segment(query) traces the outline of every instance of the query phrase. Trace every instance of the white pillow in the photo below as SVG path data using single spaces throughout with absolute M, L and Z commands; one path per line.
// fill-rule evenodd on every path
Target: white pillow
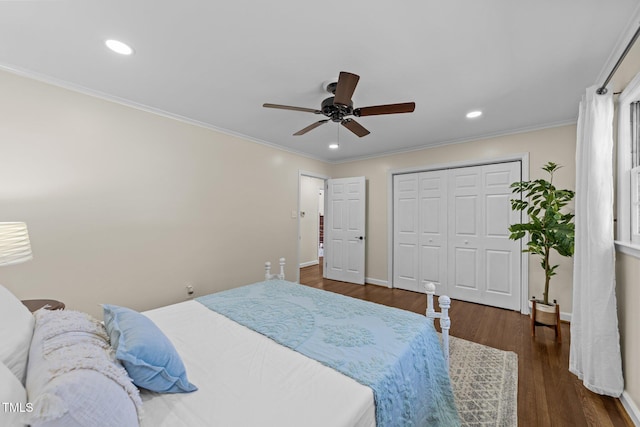
M 30 311 L 24 306 L 20 300 L 0 284 L 0 344 L 0 362 L 4 364 L 10 371 L 14 373 L 20 382 L 24 385 L 29 348 L 33 332 L 34 324 L 34 318 Z
M 26 404 L 26 392 L 24 387 L 11 371 L 5 365 L 0 363 L 0 427 L 9 427 L 24 426 L 23 418 L 30 408 Z
M 26 387 L 29 401 L 33 406 L 28 418 L 32 427 L 138 427 L 138 412 L 142 405 L 138 391 L 122 366 L 114 360 L 104 325 L 87 314 L 70 310 L 39 310 L 34 313 L 36 321 L 29 357 Z

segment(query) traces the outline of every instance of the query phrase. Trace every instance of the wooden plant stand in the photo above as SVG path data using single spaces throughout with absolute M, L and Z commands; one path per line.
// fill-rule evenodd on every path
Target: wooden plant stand
M 532 300 L 531 327 L 531 335 L 535 337 L 535 326 L 546 326 L 551 327 L 555 329 L 555 334 L 557 342 L 560 343 L 562 342 L 561 334 L 560 313 L 559 304 L 555 304 L 555 314 L 549 313 L 549 316 L 545 319 L 536 319 L 537 313 L 536 307 L 537 303 L 535 300 Z

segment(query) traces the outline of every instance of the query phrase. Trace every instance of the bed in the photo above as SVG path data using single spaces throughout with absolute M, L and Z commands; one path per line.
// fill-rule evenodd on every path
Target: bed
M 28 359 L 20 363 L 26 352 L 8 357 L 0 352 L 5 372 L 0 369 L 0 391 L 1 402 L 16 402 L 10 411 L 0 411 L 2 425 L 65 426 L 213 426 L 371 426 L 429 425 L 452 426 L 459 424 L 447 372 L 448 352 L 444 352 L 448 331 L 447 298 L 439 297 L 444 309 L 437 313 L 433 307 L 433 289 L 430 288 L 428 316 L 442 319 L 443 347 L 431 321 L 423 316 L 284 281 L 284 260 L 280 260 L 280 273 L 272 274 L 267 262 L 264 281 L 141 313 L 106 304 L 104 324 L 81 312 L 38 310 L 30 319 L 20 310 L 3 310 L 13 296 L 0 295 L 0 316 L 11 315 L 24 331 L 33 330 L 28 339 L 12 338 L 15 348 L 27 346 Z

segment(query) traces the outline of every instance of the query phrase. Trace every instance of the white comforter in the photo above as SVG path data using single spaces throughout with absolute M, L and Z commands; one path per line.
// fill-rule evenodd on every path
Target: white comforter
M 142 395 L 144 406 L 143 427 L 180 426 L 298 427 L 303 426 L 333 427 L 375 426 L 375 408 L 371 389 L 317 362 L 278 344 L 273 341 L 210 310 L 196 301 L 189 301 L 145 312 L 170 339 L 183 359 L 189 379 L 199 390 L 189 394 L 158 394 L 144 391 Z

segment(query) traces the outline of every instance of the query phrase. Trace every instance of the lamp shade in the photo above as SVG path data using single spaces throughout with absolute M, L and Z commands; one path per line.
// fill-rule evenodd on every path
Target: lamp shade
M 0 222 L 0 266 L 5 266 L 24 262 L 32 259 L 32 255 L 28 233 L 26 224 L 22 222 Z

